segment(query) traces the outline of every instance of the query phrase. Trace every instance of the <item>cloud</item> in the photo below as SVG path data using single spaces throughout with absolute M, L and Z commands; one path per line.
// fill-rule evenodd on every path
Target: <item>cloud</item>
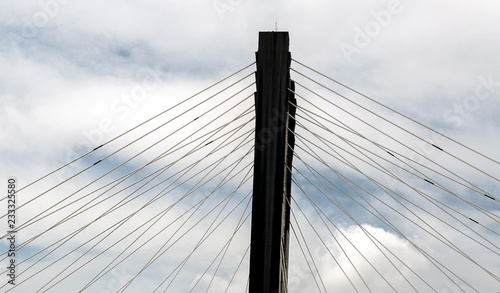
M 120 1 L 78 1 L 45 0 L 37 2 L 0 3 L 0 161 L 2 178 L 16 175 L 21 186 L 28 183 L 179 102 L 227 75 L 254 61 L 259 31 L 274 30 L 276 19 L 279 29 L 290 31 L 292 57 L 329 75 L 433 128 L 497 160 L 499 70 L 497 27 L 499 16 L 495 4 L 448 1 L 358 1 L 347 3 L 320 1 L 276 1 L 272 3 L 261 1 L 142 1 L 141 5 Z M 166 127 L 115 155 L 85 174 L 19 211 L 21 223 L 49 207 L 93 179 L 174 131 L 230 96 L 231 92 L 172 122 Z M 355 215 L 365 229 L 403 258 L 412 260 L 411 267 L 432 283 L 438 292 L 455 289 L 410 243 L 329 184 L 336 197 Z M 445 218 L 469 235 L 475 235 L 402 183 L 411 184 L 492 229 L 497 229 L 497 222 L 446 193 L 377 159 L 375 160 L 405 180 L 397 182 L 343 153 L 370 176 L 391 187 L 426 210 Z M 369 195 L 361 193 L 411 240 L 442 260 L 460 276 L 466 276 L 479 291 L 497 290 L 498 284 L 482 271 Z M 307 84 L 314 90 L 329 97 L 332 102 L 397 137 L 411 148 L 424 153 L 493 195 L 498 188 L 497 181 L 421 143 L 410 134 L 404 133 L 320 88 Z M 321 207 L 332 207 L 324 212 L 339 223 L 340 230 L 354 242 L 384 275 L 395 276 L 396 272 L 355 223 L 337 209 L 310 184 L 300 178 L 300 182 Z M 493 174 L 497 174 L 498 165 L 448 140 L 444 140 L 349 91 L 328 83 L 333 88 L 424 138 Z M 21 195 L 24 202 L 124 145 L 194 105 L 193 103 L 179 108 L 94 154 Z M 164 278 L 162 271 L 172 271 L 198 240 L 201 227 L 193 232 L 142 275 L 129 290 L 151 289 Z M 199 263 L 208 264 L 219 251 L 238 220 L 234 215 L 225 227 L 201 248 L 173 288 L 187 288 L 201 275 Z M 496 255 L 420 210 L 414 209 L 417 214 L 478 261 L 498 275 Z M 151 257 L 163 243 L 157 239 L 95 285 L 100 290 L 114 292 Z M 409 150 L 301 88 L 299 93 L 322 109 L 376 141 L 406 156 L 412 154 Z M 307 231 L 307 239 L 312 239 L 320 271 L 326 286 L 350 292 L 352 288 L 346 279 L 330 277 L 342 274 L 313 231 Z M 418 219 L 363 176 L 317 149 L 313 148 L 330 165 L 408 217 L 420 223 Z M 25 249 L 25 257 L 89 221 L 132 192 L 128 190 Z M 246 225 L 214 280 L 212 291 L 224 289 L 248 243 L 249 229 Z M 297 201 L 304 206 L 337 258 L 361 291 L 366 289 L 300 190 L 293 188 Z M 307 292 L 315 286 L 297 245 L 293 244 L 290 288 Z M 333 230 L 374 292 L 390 290 L 387 285 L 346 241 L 337 230 Z M 495 212 L 499 209 L 483 196 L 412 163 L 411 165 L 464 198 Z M 109 177 L 107 183 L 148 162 L 161 153 L 186 141 L 183 135 L 174 135 Z M 134 210 L 160 190 L 152 190 L 140 199 L 70 242 L 63 250 L 68 251 Z M 208 155 L 194 170 L 201 171 L 237 145 L 233 142 L 221 152 L 208 157 L 209 150 L 200 151 L 158 178 L 157 182 Z M 124 247 L 119 246 L 89 265 L 79 277 L 60 286 L 68 289 L 77 278 L 83 285 Z M 162 223 L 167 223 L 215 188 L 223 176 L 218 176 L 189 198 Z M 20 233 L 21 240 L 47 227 L 85 202 L 97 200 L 90 197 Z M 317 160 L 297 149 L 297 154 L 354 197 L 360 199 L 347 185 Z M 247 97 L 243 104 L 214 124 L 221 125 L 253 105 L 251 88 L 219 109 L 226 109 Z M 251 144 L 233 154 L 212 172 L 207 170 L 196 178 L 226 170 L 251 148 Z M 179 156 L 175 153 L 119 185 L 124 187 Z M 244 263 L 230 290 L 238 292 L 246 286 L 248 263 Z M 329 124 L 332 130 L 377 153 L 382 150 Z M 356 38 L 367 42 L 347 59 L 341 48 L 342 42 L 355 46 Z M 187 127 L 185 133 L 194 133 L 212 120 L 214 112 Z M 346 144 L 330 133 L 303 122 L 322 137 L 347 148 Z M 498 243 L 498 236 L 476 227 L 465 217 L 467 223 L 492 243 Z M 161 200 L 166 206 L 190 188 L 186 187 L 171 193 L 172 198 Z M 164 208 L 156 205 L 136 219 L 142 221 Z M 400 269 L 424 290 L 429 289 L 398 263 Z M 54 270 L 31 282 L 38 285 L 58 273 Z M 408 289 L 400 277 L 390 280 L 399 291 Z M 210 271 L 202 280 L 199 289 L 207 285 L 214 273 Z M 317 138 L 298 127 L 298 132 L 324 146 Z M 234 180 L 223 190 L 228 193 L 240 181 Z M 295 158 L 296 167 L 310 176 L 305 167 Z M 124 225 L 123 232 L 135 228 L 139 222 Z M 95 251 L 103 251 L 112 242 L 103 242 Z M 312 106 L 299 99 L 299 106 L 312 110 Z M 302 77 L 292 72 L 293 79 L 306 84 Z M 198 102 L 208 98 L 215 90 L 200 96 Z M 309 72 L 296 63 L 291 66 L 302 72 Z M 61 269 L 71 261 L 65 259 L 56 268 Z M 252 153 L 242 163 L 251 163 Z M 400 9 L 389 8 L 399 2 Z M 450 176 L 448 171 L 432 166 Z

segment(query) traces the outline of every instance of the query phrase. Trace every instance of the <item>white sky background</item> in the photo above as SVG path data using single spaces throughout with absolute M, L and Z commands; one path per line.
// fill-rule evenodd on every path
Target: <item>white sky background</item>
M 15 176 L 22 186 L 59 166 L 76 153 L 83 153 L 90 143 L 95 147 L 233 72 L 254 61 L 259 31 L 274 31 L 276 19 L 279 31 L 290 31 L 290 49 L 293 58 L 343 82 L 487 155 L 499 160 L 498 149 L 500 133 L 500 68 L 498 28 L 500 24 L 500 5 L 495 1 L 246 1 L 76 1 L 50 0 L 13 2 L 2 0 L 0 4 L 0 176 L 6 183 L 8 176 Z M 369 226 L 384 239 L 388 239 L 416 261 L 415 267 L 423 272 L 428 268 L 417 253 L 401 239 L 388 232 Z M 305 266 L 291 271 L 290 286 L 301 292 L 308 292 L 312 285 Z M 126 104 L 123 99 L 144 82 L 144 76 L 156 78 L 144 99 Z M 481 292 L 500 292 L 500 284 L 478 278 L 474 283 Z M 434 277 L 433 282 L 440 292 L 454 292 L 442 277 Z M 497 165 L 477 160 L 481 167 L 495 175 L 499 174 Z M 351 288 L 328 277 L 325 283 L 350 293 Z M 358 240 L 362 238 L 358 230 L 346 224 L 345 230 Z M 500 267 L 500 258 L 487 258 L 489 268 Z M 479 181 L 495 192 L 498 185 L 479 177 Z M 385 289 L 369 271 L 368 276 L 373 277 L 374 292 Z M 448 147 L 462 155 L 462 150 L 448 142 L 441 147 Z M 334 267 L 325 267 L 328 276 L 338 274 Z M 421 131 L 421 135 L 431 139 L 430 132 Z M 155 276 L 146 274 L 143 284 Z M 26 219 L 31 217 L 23 212 L 18 217 Z M 480 92 L 485 98 L 479 98 L 477 88 L 483 86 Z M 429 248 L 439 251 L 440 247 L 429 244 Z M 88 136 L 99 130 L 102 136 Z M 236 280 L 239 285 L 244 285 L 247 280 Z M 39 189 L 48 188 L 52 182 L 48 182 Z M 457 269 L 464 264 L 457 260 Z M 484 80 L 491 80 L 485 87 Z M 368 37 L 360 36 L 368 31 Z

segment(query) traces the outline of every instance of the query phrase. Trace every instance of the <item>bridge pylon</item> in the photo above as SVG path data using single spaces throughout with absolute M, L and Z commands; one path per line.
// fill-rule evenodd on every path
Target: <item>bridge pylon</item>
M 290 78 L 290 70 L 291 56 L 289 52 L 289 32 L 260 32 L 257 59 L 256 85 L 257 89 L 255 96 L 256 125 L 255 140 L 251 239 L 250 258 L 250 270 L 249 293 L 287 293 L 290 208 L 291 174 L 294 142 L 295 114 L 296 101 L 293 94 L 294 84 Z

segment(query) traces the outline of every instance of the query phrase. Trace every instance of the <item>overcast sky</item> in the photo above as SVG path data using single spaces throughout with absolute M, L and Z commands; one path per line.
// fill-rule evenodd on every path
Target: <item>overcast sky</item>
M 21 186 L 30 182 L 197 92 L 254 61 L 259 31 L 289 31 L 292 57 L 465 144 L 499 161 L 500 129 L 500 39 L 497 34 L 500 23 L 500 4 L 495 1 L 421 1 L 399 0 L 353 1 L 253 1 L 237 0 L 155 1 L 92 1 L 74 0 L 9 1 L 0 0 L 0 176 L 5 183 L 10 176 L 16 177 Z M 428 272 L 430 266 L 411 245 L 387 227 L 370 217 L 360 219 L 370 232 L 392 244 L 392 248 L 413 261 L 413 268 L 429 279 L 438 292 L 456 292 L 447 279 Z M 341 274 L 326 250 L 317 253 L 319 259 L 326 259 L 321 269 L 328 291 L 353 292 L 347 280 L 333 277 Z M 299 292 L 313 292 L 317 290 L 302 255 L 291 257 L 299 263 L 290 273 L 290 288 Z M 339 218 L 343 232 L 352 236 L 377 263 L 387 261 L 367 243 L 365 234 L 349 220 Z M 472 161 L 491 174 L 499 175 L 499 165 L 479 158 L 446 140 L 443 147 L 448 147 L 462 158 Z M 500 292 L 500 283 L 474 271 L 469 278 L 480 292 Z M 155 288 L 163 278 L 155 269 L 171 268 L 166 260 L 144 277 L 135 288 Z M 362 266 L 373 292 L 385 292 L 388 287 L 367 267 Z M 466 176 L 471 176 L 492 193 L 498 190 L 498 181 L 464 170 Z M 203 271 L 195 266 L 189 268 L 177 290 L 186 290 Z M 493 254 L 489 257 L 476 257 L 499 276 L 500 256 Z M 222 292 L 231 275 L 224 270 L 210 288 L 215 292 Z M 123 281 L 118 273 L 100 285 L 102 292 L 115 292 L 118 287 L 105 284 Z M 232 253 L 236 263 L 242 257 L 248 243 L 243 235 L 240 247 Z M 240 113 L 252 105 L 252 98 L 244 100 L 254 89 L 250 87 L 237 101 L 243 100 Z M 78 182 L 47 199 L 46 205 L 84 183 Z M 60 181 L 54 177 L 31 192 L 32 197 Z M 231 292 L 243 292 L 246 282 L 244 275 L 236 280 Z M 462 277 L 468 273 L 461 268 L 465 263 L 458 259 L 450 263 Z M 31 217 L 37 207 L 19 211 L 20 222 Z M 297 196 L 309 213 L 315 212 L 297 189 Z M 438 255 L 444 248 L 427 241 L 427 248 Z M 422 128 L 411 128 L 427 139 L 432 139 L 432 133 Z M 415 231 L 412 240 L 425 246 L 422 233 Z M 100 270 L 107 260 L 101 260 L 88 270 Z M 142 90 L 141 99 L 133 100 L 136 89 Z M 400 228 L 410 234 L 411 225 L 402 224 Z M 462 167 L 453 160 L 449 165 L 459 171 Z M 134 153 L 138 147 L 124 153 L 120 160 Z M 252 148 L 247 147 L 235 157 L 241 157 Z M 52 292 L 66 292 L 63 287 L 55 287 Z M 136 274 L 138 266 L 123 274 Z M 251 78 L 242 82 L 243 87 L 251 84 Z M 498 223 L 492 223 L 491 228 L 498 232 Z M 295 63 L 291 67 L 309 72 Z M 488 234 L 489 239 L 499 240 L 498 236 Z M 404 120 L 397 120 L 402 125 L 412 125 Z M 338 167 L 346 172 L 354 173 L 346 167 Z M 96 275 L 86 270 L 85 277 Z M 329 235 L 324 227 L 319 233 Z M 366 290 L 357 280 L 360 291 Z M 143 257 L 151 257 L 153 253 L 144 253 Z M 150 246 L 159 248 L 161 241 Z M 29 292 L 28 286 L 18 292 Z M 42 279 L 32 284 L 45 284 Z M 498 214 L 498 206 L 490 208 Z M 317 161 L 312 163 L 317 168 L 321 168 Z M 406 287 L 398 280 L 395 285 Z M 387 268 L 387 275 L 395 272 Z M 292 78 L 302 79 L 296 73 Z

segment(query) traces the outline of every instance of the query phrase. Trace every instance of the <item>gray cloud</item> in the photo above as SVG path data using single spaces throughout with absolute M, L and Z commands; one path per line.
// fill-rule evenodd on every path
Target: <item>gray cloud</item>
M 0 4 L 0 159 L 2 179 L 15 174 L 22 184 L 32 181 L 73 157 L 139 123 L 234 71 L 254 61 L 258 32 L 274 30 L 276 18 L 279 29 L 290 32 L 292 57 L 346 83 L 376 99 L 497 159 L 499 124 L 498 115 L 500 88 L 494 84 L 488 89 L 480 80 L 500 81 L 497 28 L 500 20 L 498 5 L 492 1 L 473 3 L 450 1 L 400 1 L 398 13 L 390 13 L 389 6 L 393 1 L 367 1 L 348 3 L 325 1 L 277 1 L 273 4 L 266 1 L 144 1 L 139 4 L 120 1 L 77 1 L 47 0 L 38 2 L 16 2 Z M 439 292 L 452 289 L 445 279 L 435 271 L 407 241 L 370 216 L 360 214 L 359 221 L 404 257 L 413 260 L 414 268 L 428 278 Z M 412 240 L 438 255 L 451 258 L 449 265 L 462 275 L 469 275 L 470 263 L 450 252 L 441 244 L 372 199 L 370 203 L 387 212 L 387 217 Z M 353 239 L 360 239 L 360 248 L 375 259 L 385 274 L 394 274 L 377 251 L 367 244 L 360 228 L 339 212 L 331 217 L 339 221 L 344 232 Z M 292 256 L 297 265 L 291 267 L 290 286 L 301 292 L 315 287 L 301 254 Z M 351 288 L 346 280 L 330 277 L 341 273 L 325 250 L 321 250 L 318 258 L 327 285 L 349 292 Z M 473 252 L 476 247 L 454 232 L 429 218 L 431 222 L 489 268 L 498 268 L 497 256 Z M 492 226 L 498 224 L 412 178 L 411 183 Z M 157 285 L 162 276 L 155 271 L 173 269 L 173 262 L 164 259 L 146 273 L 133 288 Z M 496 191 L 499 184 L 458 163 L 449 161 L 451 168 L 459 171 L 487 190 Z M 498 165 L 479 158 L 450 142 L 445 142 L 443 147 L 477 163 L 492 174 L 498 174 Z M 375 292 L 387 289 L 355 252 L 351 252 Z M 395 206 L 399 206 L 357 173 L 344 166 L 338 166 L 340 170 Z M 477 269 L 471 276 L 479 291 L 496 290 L 498 285 Z M 152 86 L 143 101 L 127 105 L 123 96 L 130 96 L 146 79 Z M 192 264 L 204 262 L 222 247 L 215 237 L 200 252 Z M 225 286 L 234 267 L 224 262 L 212 288 L 214 292 Z M 188 288 L 201 273 L 197 265 L 190 265 L 177 288 Z M 298 190 L 297 199 L 303 204 L 322 235 L 330 235 Z M 120 274 L 105 279 L 95 287 L 112 292 L 120 281 Z M 245 226 L 242 236 L 230 255 L 235 259 L 243 254 L 249 227 Z M 131 156 L 150 143 L 152 138 L 120 154 L 109 165 Z M 113 257 L 114 251 L 82 273 L 86 280 Z M 162 241 L 151 241 L 149 248 L 130 261 L 141 264 Z M 245 263 L 232 288 L 237 292 L 246 284 Z M 341 113 L 334 113 L 371 136 L 371 130 Z M 433 138 L 432 134 L 407 122 L 400 123 L 426 138 Z M 342 49 L 344 42 L 357 48 L 348 61 Z M 399 183 L 393 188 L 417 201 L 418 197 Z M 362 209 L 349 200 L 341 198 L 350 211 L 361 214 Z M 178 246 L 171 255 L 178 261 L 186 254 L 186 249 Z M 128 171 L 152 158 L 153 153 L 124 168 Z M 36 189 L 42 191 L 59 182 L 54 178 Z M 401 135 L 414 149 L 421 147 L 410 136 Z M 21 219 L 27 219 L 38 210 L 34 207 L 23 212 Z M 64 187 L 58 194 L 68 194 L 81 183 Z M 455 187 L 464 197 L 474 198 L 470 191 Z M 481 93 L 490 93 L 487 99 L 476 96 L 477 88 L 482 85 Z M 51 195 L 42 206 L 47 207 L 58 199 Z M 424 208 L 437 212 L 428 202 L 418 201 Z M 484 207 L 490 203 L 482 198 L 473 200 Z M 229 226 L 220 233 L 221 237 L 233 232 Z M 200 289 L 211 281 L 206 276 L 200 283 Z M 497 236 L 486 233 L 487 239 L 498 242 Z M 346 259 L 336 250 L 344 266 L 349 266 Z M 315 194 L 318 203 L 326 205 L 327 201 Z M 388 139 L 373 135 L 382 142 L 393 145 Z M 347 189 L 347 185 L 336 178 L 334 182 Z M 90 220 L 85 217 L 73 223 L 82 224 Z M 314 232 L 309 230 L 306 237 L 316 239 Z M 349 97 L 361 101 L 360 97 L 349 92 Z M 35 244 L 42 248 L 50 239 Z M 312 166 L 324 171 L 316 160 Z M 191 234 L 185 242 L 198 240 Z M 62 237 L 68 230 L 53 233 Z M 368 35 L 367 29 L 381 29 Z M 75 244 L 93 233 L 87 232 Z M 47 279 L 37 277 L 36 285 Z M 334 99 L 342 107 L 351 106 Z M 170 147 L 174 142 L 165 143 L 162 147 Z M 356 40 L 366 42 L 356 47 Z M 398 279 L 396 285 L 406 289 Z M 446 159 L 433 153 L 433 158 Z M 130 206 L 122 214 L 134 210 Z M 125 275 L 136 273 L 137 267 Z M 370 109 L 380 109 L 369 103 Z M 322 101 L 319 106 L 329 109 Z M 293 68 L 304 70 L 294 63 Z M 395 115 L 385 112 L 393 120 Z M 383 183 L 388 179 L 378 176 Z

